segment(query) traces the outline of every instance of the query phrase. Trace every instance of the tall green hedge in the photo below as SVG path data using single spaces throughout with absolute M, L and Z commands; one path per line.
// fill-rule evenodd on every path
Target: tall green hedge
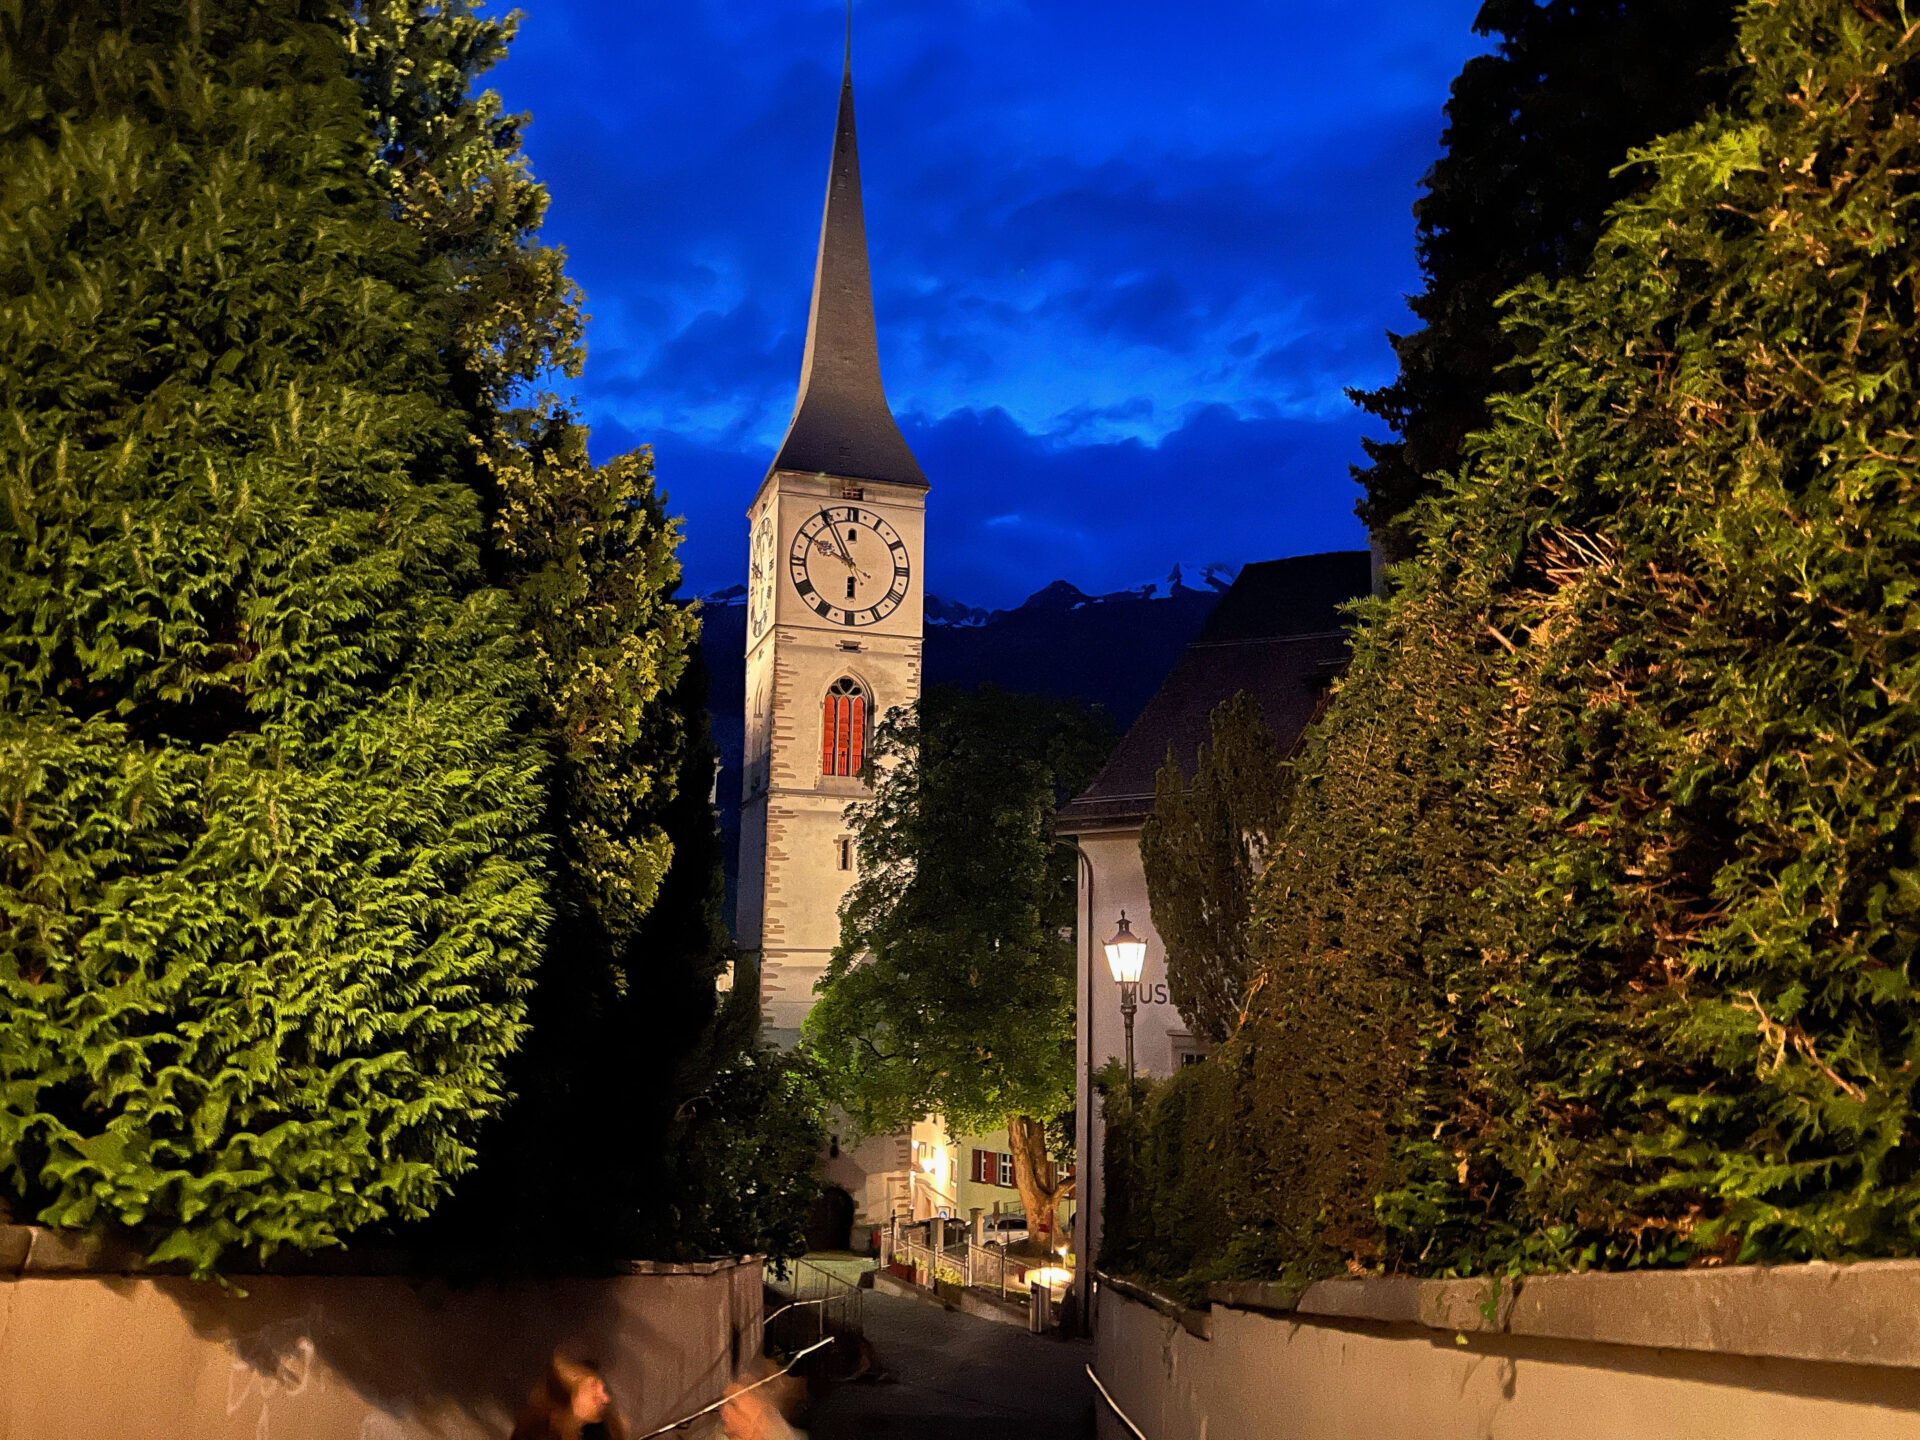
M 1743 9 L 1737 103 L 1644 153 L 1653 184 L 1614 211 L 1585 276 L 1517 294 L 1511 322 L 1529 369 L 1422 518 L 1424 549 L 1360 627 L 1352 670 L 1298 766 L 1290 843 L 1264 875 L 1256 916 L 1262 982 L 1250 1021 L 1213 1062 L 1232 1082 L 1176 1080 L 1166 1091 L 1253 1117 L 1228 1158 L 1188 1160 L 1256 1174 L 1229 1238 L 1269 1269 L 1551 1267 L 1902 1255 L 1920 1252 L 1915 1086 L 1920 1014 L 1910 974 L 1920 930 L 1920 512 L 1914 204 L 1920 164 L 1920 40 L 1893 8 L 1862 0 L 1753 0 Z M 1172 1261 L 1200 1274 L 1226 1250 L 1218 1244 Z M 1148 1188 L 1199 1183 L 1170 1170 L 1143 1179 Z
M 0 9 L 2 234 L 23 242 L 0 259 L 12 484 L 0 734 L 10 981 L 31 1003 L 0 1019 L 0 1193 L 17 1212 L 62 1224 L 130 1226 L 160 1254 L 210 1268 L 227 1248 L 316 1247 L 362 1227 L 424 1247 L 571 1243 L 574 1259 L 795 1245 L 821 1113 L 805 1076 L 756 1049 L 751 1007 L 720 1008 L 714 982 L 729 962 L 696 608 L 678 600 L 678 534 L 644 449 L 594 465 L 583 425 L 543 385 L 583 362 L 581 296 L 539 231 L 548 200 L 520 150 L 523 125 L 481 81 L 511 43 L 517 17 L 482 16 L 470 0 L 144 0 L 115 7 Z M 269 820 L 299 837 L 263 857 L 221 839 L 207 780 L 234 764 L 292 774 L 319 797 L 290 821 L 284 792 L 268 798 Z M 82 721 L 89 762 L 171 776 L 171 809 L 136 794 L 137 852 L 48 759 L 54 739 Z M 194 925 L 119 934 L 163 882 L 193 889 Z M 114 961 L 74 963 L 88 927 L 114 936 Z
M 482 572 L 480 500 L 459 473 L 467 426 L 440 335 L 447 289 L 373 175 L 362 91 L 346 74 L 339 31 L 294 5 L 135 4 L 0 9 L 0 357 L 0 911 L 0 1177 L 30 1213 L 64 1226 L 120 1222 L 146 1234 L 156 1255 L 208 1267 L 229 1245 L 315 1247 L 368 1220 L 422 1212 L 468 1162 L 476 1120 L 500 1102 L 500 1059 L 513 1048 L 548 906 L 542 879 L 543 756 L 525 721 L 539 685 L 510 596 Z

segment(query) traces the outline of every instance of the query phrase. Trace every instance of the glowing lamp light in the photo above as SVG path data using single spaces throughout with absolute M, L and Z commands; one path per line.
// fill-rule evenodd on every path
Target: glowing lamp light
M 1141 977 L 1147 947 L 1145 942 L 1132 934 L 1127 916 L 1121 911 L 1115 934 L 1103 944 L 1113 980 L 1122 984 L 1136 984 Z
M 1125 1034 L 1126 1069 L 1130 1105 L 1135 1071 L 1133 1041 L 1134 1019 L 1138 1006 L 1139 979 L 1143 971 L 1146 943 L 1133 935 L 1125 913 L 1121 910 L 1115 934 L 1103 944 L 1113 979 L 1118 983 Z
M 1056 1290 L 1070 1283 L 1073 1278 L 1073 1271 L 1064 1267 L 1051 1266 L 1032 1269 L 1026 1272 L 1024 1278 L 1029 1283 L 1039 1283 L 1051 1290 Z

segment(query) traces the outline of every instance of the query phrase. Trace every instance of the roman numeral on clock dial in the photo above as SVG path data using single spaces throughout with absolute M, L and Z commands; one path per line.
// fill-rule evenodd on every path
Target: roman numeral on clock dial
M 806 606 L 828 624 L 842 628 L 875 625 L 894 613 L 907 596 L 911 577 L 911 556 L 905 541 L 883 516 L 863 506 L 823 506 L 803 518 L 793 535 L 788 557 L 789 578 Z

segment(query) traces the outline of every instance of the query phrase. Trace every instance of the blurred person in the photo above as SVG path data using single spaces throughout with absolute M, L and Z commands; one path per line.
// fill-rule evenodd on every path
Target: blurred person
M 511 1440 L 628 1440 L 629 1431 L 623 1417 L 613 1403 L 602 1377 L 593 1365 L 573 1360 L 560 1352 L 554 1353 L 544 1380 L 533 1389 L 512 1433 Z
M 740 1382 L 729 1387 L 727 1402 L 720 1411 L 724 1433 L 728 1440 L 805 1440 L 804 1433 L 793 1428 L 769 1394 L 767 1389 L 747 1389 Z

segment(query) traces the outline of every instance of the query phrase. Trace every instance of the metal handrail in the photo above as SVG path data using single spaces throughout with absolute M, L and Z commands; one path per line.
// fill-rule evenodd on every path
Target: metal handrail
M 1108 1391 L 1090 1364 L 1084 1368 L 1101 1396 L 1112 1409 L 1117 1417 L 1123 1422 L 1138 1440 L 1148 1440 L 1144 1432 L 1126 1413 Z
M 938 1269 L 944 1262 L 960 1272 L 965 1287 L 996 1290 L 1002 1297 L 1025 1303 L 1028 1298 L 1026 1275 L 1030 1270 L 1044 1266 L 1045 1261 L 1028 1262 L 1025 1258 L 1008 1256 L 1004 1249 L 980 1245 L 964 1229 L 955 1243 L 944 1249 L 936 1249 L 927 1238 L 916 1238 L 914 1233 L 928 1222 L 909 1222 L 904 1226 L 896 1216 L 889 1228 L 886 1258 L 889 1263 L 903 1260 L 930 1284 L 936 1278 Z
M 787 1261 L 788 1276 L 779 1278 L 769 1277 L 772 1287 L 785 1293 L 790 1303 L 768 1315 L 764 1323 L 768 1324 L 794 1310 L 811 1309 L 814 1316 L 813 1337 L 824 1341 L 832 1330 L 853 1335 L 863 1334 L 863 1292 L 858 1284 L 804 1259 Z

